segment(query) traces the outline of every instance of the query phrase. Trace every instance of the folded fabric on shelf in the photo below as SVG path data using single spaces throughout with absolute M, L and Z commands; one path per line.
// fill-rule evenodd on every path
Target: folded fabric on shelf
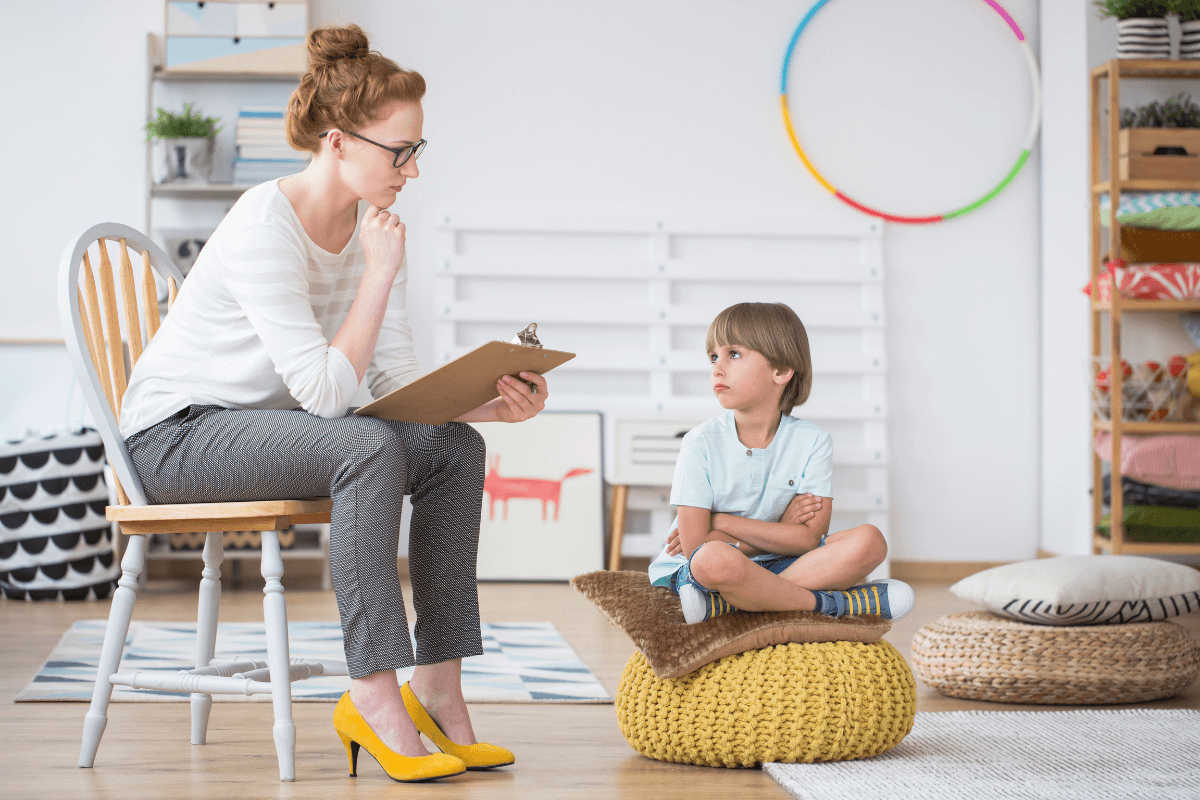
M 1200 490 L 1200 436 L 1180 434 L 1166 435 L 1136 436 L 1123 436 L 1121 440 L 1121 474 L 1144 482 L 1177 489 Z M 1112 433 L 1102 431 L 1095 434 L 1095 451 L 1102 460 L 1110 461 Z
M 1200 491 L 1187 490 L 1167 487 L 1123 477 L 1122 482 L 1122 497 L 1124 505 L 1153 506 L 1161 506 L 1200 509 Z M 1111 475 L 1105 475 L 1103 479 L 1103 502 L 1107 505 L 1111 503 Z
M 1200 509 L 1154 506 L 1128 505 L 1123 508 L 1124 539 L 1132 541 L 1163 543 L 1200 543 Z M 1105 538 L 1111 537 L 1111 514 L 1106 514 L 1097 526 L 1098 533 Z
M 1200 192 L 1121 192 L 1117 214 L 1118 222 L 1124 226 L 1178 230 L 1200 230 Z M 1100 196 L 1100 218 L 1102 223 L 1108 222 L 1110 201 L 1108 192 Z
M 1200 263 L 1128 264 L 1121 259 L 1107 263 L 1108 272 L 1099 275 L 1097 279 L 1099 298 L 1100 302 L 1111 302 L 1114 277 L 1121 296 L 1127 299 L 1166 300 L 1183 300 L 1200 299 Z M 1091 295 L 1091 281 L 1082 288 L 1085 294 Z

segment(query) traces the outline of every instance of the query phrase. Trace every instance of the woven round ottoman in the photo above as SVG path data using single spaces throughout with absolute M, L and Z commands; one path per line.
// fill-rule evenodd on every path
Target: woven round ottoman
M 912 654 L 918 677 L 944 694 L 965 699 L 1027 704 L 1086 705 L 1131 703 L 1173 697 L 1189 685 L 1200 672 L 1200 650 L 1184 628 L 1166 621 L 1090 626 L 1061 627 L 1021 623 L 982 610 L 944 616 L 919 630 L 912 641 Z
M 617 691 L 616 711 L 621 732 L 636 751 L 656 760 L 712 766 L 747 767 L 768 761 L 797 762 L 848 760 L 878 755 L 897 745 L 912 729 L 916 704 L 915 680 L 904 658 L 885 640 L 871 643 L 841 642 L 779 645 L 725 657 L 677 679 L 658 679 L 639 650 L 628 660 Z

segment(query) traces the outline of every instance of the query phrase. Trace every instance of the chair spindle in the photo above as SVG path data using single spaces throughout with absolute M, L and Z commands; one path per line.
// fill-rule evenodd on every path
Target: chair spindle
M 88 255 L 85 250 L 83 257 L 82 271 L 83 275 L 83 288 L 81 292 L 84 302 L 81 312 L 85 309 L 88 328 L 88 337 L 94 367 L 99 375 L 110 408 L 115 416 L 117 409 L 112 387 L 111 375 L 101 327 L 101 314 L 98 303 L 95 279 Z
M 178 292 L 178 288 L 175 279 L 172 277 L 168 277 L 167 281 L 168 285 L 168 311 L 173 306 Z
M 136 364 L 143 352 L 141 319 L 138 309 L 136 284 L 132 264 L 128 253 L 127 242 L 125 238 L 120 238 L 119 242 L 120 260 L 120 279 L 124 318 L 131 353 L 131 366 Z
M 106 240 L 102 237 L 99 241 L 100 264 L 99 273 L 99 284 L 104 313 L 104 319 L 109 362 L 111 366 L 113 381 L 113 396 L 116 402 L 114 412 L 119 420 L 122 400 L 127 387 L 123 350 L 113 271 L 107 248 Z
M 145 314 L 147 346 L 157 332 L 161 322 L 156 284 L 151 266 L 149 251 L 142 251 L 142 281 L 143 303 Z

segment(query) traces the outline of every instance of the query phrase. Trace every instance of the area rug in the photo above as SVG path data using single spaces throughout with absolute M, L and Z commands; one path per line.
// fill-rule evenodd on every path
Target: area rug
M 612 697 L 550 622 L 482 624 L 484 655 L 464 659 L 462 668 L 463 692 L 468 702 L 543 703 L 612 703 Z M 16 698 L 16 702 L 68 701 L 89 702 L 91 697 L 107 620 L 78 621 L 64 634 L 41 669 Z M 121 660 L 120 671 L 174 671 L 194 667 L 195 624 L 133 621 Z M 293 622 L 288 625 L 291 658 L 343 660 L 341 628 L 337 622 Z M 266 659 L 266 642 L 263 623 L 219 623 L 216 645 L 217 658 L 241 656 L 257 661 Z M 335 702 L 349 687 L 349 677 L 316 677 L 292 683 L 293 701 Z M 114 686 L 113 702 L 183 702 L 189 695 Z M 270 695 L 228 695 L 214 695 L 214 702 L 270 702 Z M 407 680 L 413 670 L 398 670 L 400 681 Z
M 917 713 L 913 730 L 897 747 L 877 757 L 856 761 L 805 764 L 765 763 L 764 770 L 798 800 L 844 800 L 850 796 L 878 800 L 959 800 L 963 798 L 989 798 L 1055 800 L 1129 800 L 1133 798 L 1165 800 L 1200 797 L 1200 710 L 1130 710 L 1076 710 L 1057 712 L 997 712 L 975 711 Z

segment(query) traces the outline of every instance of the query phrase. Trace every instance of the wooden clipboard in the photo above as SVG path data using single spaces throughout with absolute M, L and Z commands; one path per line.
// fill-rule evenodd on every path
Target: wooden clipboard
M 573 353 L 517 344 L 491 341 L 421 377 L 409 384 L 356 410 L 357 415 L 435 425 L 444 424 L 480 406 L 499 395 L 495 385 L 503 375 L 517 376 L 523 371 L 541 375 L 576 357 Z

